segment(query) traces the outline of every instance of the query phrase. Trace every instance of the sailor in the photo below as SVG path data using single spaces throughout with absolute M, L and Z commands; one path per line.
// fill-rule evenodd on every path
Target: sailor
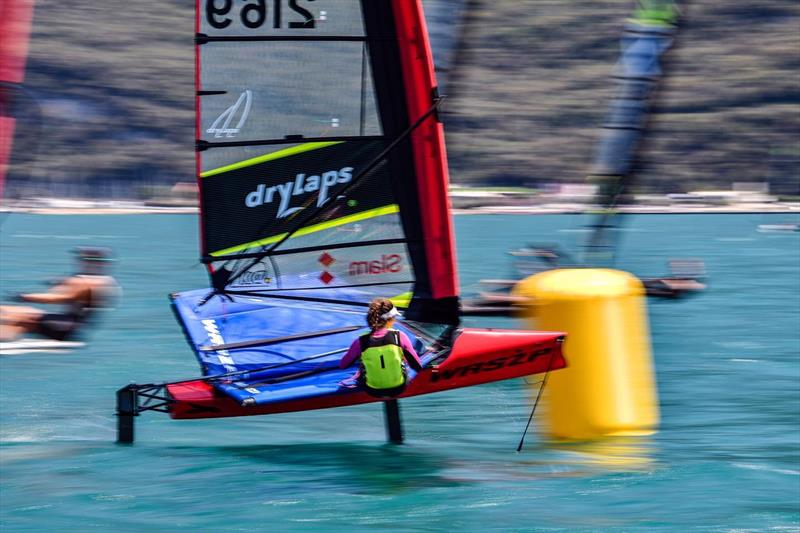
M 41 293 L 29 293 L 17 295 L 16 300 L 39 304 L 62 304 L 61 312 L 48 312 L 32 306 L 16 306 L 6 305 L 0 306 L 0 341 L 12 341 L 27 333 L 37 334 L 58 341 L 72 341 L 88 325 L 95 311 L 109 306 L 113 297 L 118 294 L 119 289 L 113 277 L 108 274 L 108 267 L 112 259 L 109 249 L 93 247 L 81 247 L 74 250 L 76 263 L 76 273 L 56 283 L 49 291 Z
M 353 342 L 348 351 L 339 363 L 340 368 L 346 368 L 358 360 L 360 365 L 359 371 L 355 377 L 359 385 L 372 396 L 383 398 L 395 397 L 404 391 L 407 383 L 407 370 L 408 366 L 419 372 L 422 368 L 421 363 L 409 339 L 405 333 L 392 328 L 396 318 L 400 313 L 390 300 L 383 298 L 376 298 L 370 304 L 367 314 L 367 323 L 371 330 L 368 334 L 362 335 Z

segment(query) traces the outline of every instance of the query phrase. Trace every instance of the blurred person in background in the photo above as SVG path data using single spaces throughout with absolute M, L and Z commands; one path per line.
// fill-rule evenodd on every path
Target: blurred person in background
M 72 341 L 79 337 L 91 322 L 97 310 L 108 308 L 119 293 L 119 287 L 113 277 L 108 273 L 110 265 L 113 260 L 109 249 L 95 247 L 80 247 L 75 250 L 76 273 L 60 280 L 48 292 L 19 294 L 13 298 L 19 301 L 40 304 L 51 304 L 63 306 L 58 312 L 48 312 L 33 306 L 5 305 L 0 306 L 0 341 L 14 341 L 26 333 L 39 335 L 57 341 Z

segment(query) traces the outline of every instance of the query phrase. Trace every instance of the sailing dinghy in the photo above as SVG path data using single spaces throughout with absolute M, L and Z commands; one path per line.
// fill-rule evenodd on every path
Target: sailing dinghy
M 405 313 L 397 327 L 411 338 L 425 368 L 418 373 L 410 371 L 405 397 L 540 373 L 565 367 L 561 346 L 564 333 L 459 328 L 459 298 L 451 220 L 447 196 L 448 174 L 442 126 L 437 117 L 438 95 L 420 0 L 323 0 L 224 2 L 200 0 L 196 12 L 196 98 L 197 170 L 201 201 L 201 249 L 212 287 L 171 294 L 173 310 L 200 364 L 204 377 L 178 382 L 128 386 L 118 391 L 119 442 L 133 442 L 133 417 L 146 410 L 164 411 L 177 419 L 243 416 L 335 407 L 378 401 L 353 384 L 354 368 L 339 369 L 338 362 L 356 337 L 367 332 L 364 320 L 368 302 L 376 296 L 391 297 Z M 385 401 L 392 440 L 401 440 L 396 400 Z

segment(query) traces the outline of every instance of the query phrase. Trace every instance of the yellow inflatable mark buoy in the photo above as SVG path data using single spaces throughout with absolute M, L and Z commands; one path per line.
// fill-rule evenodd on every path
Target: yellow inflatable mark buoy
M 533 299 L 536 305 L 528 308 L 526 319 L 531 327 L 544 330 L 557 330 L 569 333 L 563 350 L 569 367 L 550 374 L 543 396 L 543 414 L 539 427 L 544 434 L 552 439 L 588 440 L 611 436 L 647 435 L 655 432 L 660 421 L 644 290 L 640 280 L 629 273 L 608 269 L 558 269 L 537 274 L 522 281 L 514 289 L 515 294 Z

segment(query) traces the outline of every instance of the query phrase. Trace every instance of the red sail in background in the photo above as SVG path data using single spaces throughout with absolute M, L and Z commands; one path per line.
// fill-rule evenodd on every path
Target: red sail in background
M 455 264 L 452 221 L 449 208 L 448 185 L 449 177 L 442 122 L 427 119 L 411 135 L 418 189 L 425 192 L 420 197 L 424 242 L 429 272 L 432 295 L 435 299 L 458 296 L 458 286 Z M 432 55 L 421 0 L 394 1 L 393 7 L 408 106 L 409 118 L 412 123 L 424 115 L 430 109 L 432 93 L 437 90 Z
M 28 44 L 33 10 L 34 0 L 13 0 L 0 3 L 0 198 L 2 198 L 6 174 L 10 159 L 15 123 L 14 118 L 10 116 L 9 107 L 11 95 L 9 88 L 12 84 L 19 84 L 23 81 L 28 50 Z

